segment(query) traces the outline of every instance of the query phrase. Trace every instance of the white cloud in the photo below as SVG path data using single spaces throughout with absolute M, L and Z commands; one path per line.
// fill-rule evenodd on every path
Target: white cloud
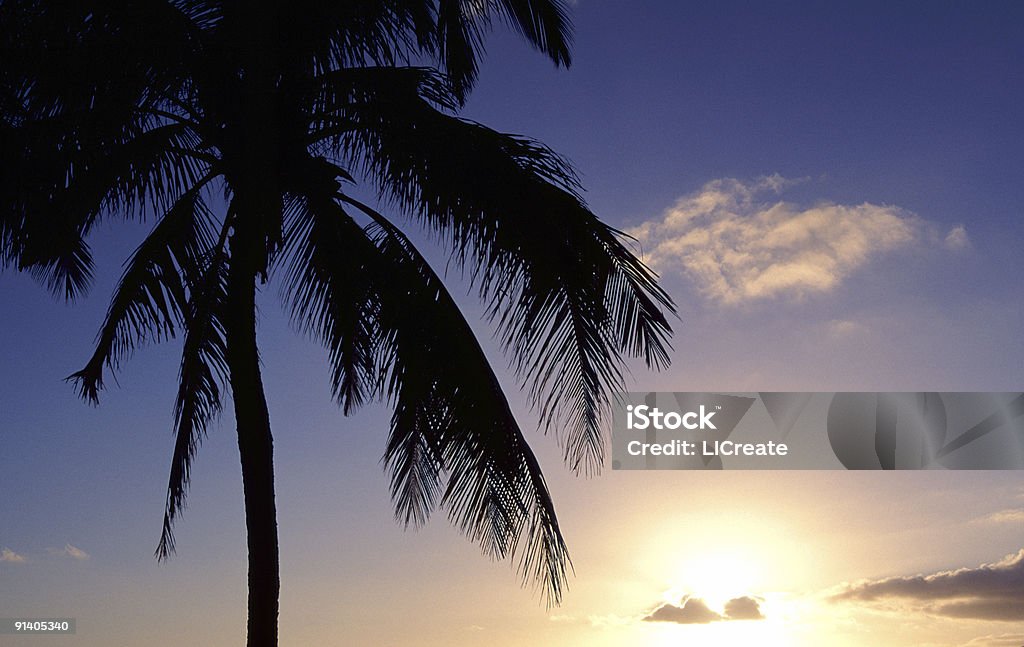
M 0 562 L 17 563 L 23 563 L 27 561 L 26 557 L 13 551 L 5 547 L 0 550 Z
M 89 559 L 90 555 L 81 549 L 69 543 L 62 549 L 49 549 L 50 554 L 55 556 L 66 557 L 81 561 Z
M 677 268 L 693 279 L 704 296 L 728 305 L 744 301 L 784 296 L 797 297 L 834 290 L 845 278 L 882 254 L 934 237 L 934 229 L 915 214 L 895 206 L 866 203 L 851 205 L 822 202 L 806 207 L 780 200 L 777 195 L 796 182 L 774 174 L 748 184 L 732 178 L 710 181 L 698 191 L 680 199 L 661 215 L 627 231 L 641 242 L 646 261 L 661 272 Z M 961 225 L 946 236 L 946 247 L 967 245 L 966 230 Z
M 963 225 L 958 225 L 949 231 L 944 240 L 944 244 L 946 248 L 955 251 L 968 249 L 971 245 L 966 229 Z

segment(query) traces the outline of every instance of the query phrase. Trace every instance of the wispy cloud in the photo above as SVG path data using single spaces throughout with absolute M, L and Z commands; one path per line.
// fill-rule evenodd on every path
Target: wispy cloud
M 1024 549 L 997 562 L 973 568 L 965 568 L 926 575 L 894 577 L 846 585 L 832 600 L 859 603 L 889 602 L 903 605 L 912 610 L 955 618 L 1010 621 L 1024 621 Z
M 867 326 L 860 322 L 849 320 L 830 320 L 827 325 L 827 329 L 830 336 L 834 338 L 847 338 L 867 331 Z
M 967 231 L 963 225 L 958 225 L 950 230 L 944 239 L 944 244 L 947 248 L 955 251 L 969 248 L 971 244 Z
M 662 273 L 677 268 L 693 279 L 704 296 L 725 304 L 783 296 L 800 297 L 834 290 L 842 281 L 876 257 L 919 241 L 944 240 L 923 219 L 901 207 L 868 203 L 850 205 L 822 202 L 806 207 L 779 200 L 780 193 L 797 182 L 776 174 L 748 183 L 729 178 L 710 181 L 697 192 L 682 197 L 662 215 L 627 231 L 640 241 L 647 261 Z M 960 225 L 945 235 L 944 246 L 951 249 L 961 249 L 969 245 L 966 229 Z
M 591 626 L 601 629 L 628 626 L 639 620 L 639 617 L 625 616 L 614 614 L 595 615 L 590 615 L 587 619 Z
M 973 639 L 963 645 L 962 647 L 1019 647 L 1024 644 L 1024 633 L 1015 633 L 1013 634 L 1007 634 L 989 635 Z
M 27 561 L 26 557 L 11 550 L 11 549 L 5 547 L 0 550 L 0 562 L 17 563 L 23 563 Z
M 1024 524 L 1024 509 L 1006 509 L 995 512 L 980 518 L 978 521 L 990 523 Z
M 81 561 L 89 559 L 90 555 L 83 550 L 69 543 L 62 549 L 50 549 L 48 551 L 51 555 L 70 558 Z
M 760 603 L 756 598 L 745 596 L 729 600 L 725 605 L 723 614 L 710 608 L 702 599 L 694 597 L 683 598 L 681 606 L 670 604 L 664 604 L 658 607 L 642 620 L 652 622 L 669 622 L 679 624 L 702 624 L 730 620 L 757 620 L 765 618 L 760 609 Z

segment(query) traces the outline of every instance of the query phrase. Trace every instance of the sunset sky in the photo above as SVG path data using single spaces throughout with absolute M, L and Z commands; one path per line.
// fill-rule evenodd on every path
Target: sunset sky
M 579 0 L 572 5 L 576 32 L 573 67 L 559 71 L 512 34 L 496 31 L 465 115 L 502 131 L 535 136 L 572 160 L 581 173 L 589 206 L 607 222 L 629 233 L 679 305 L 672 368 L 657 374 L 635 367 L 630 390 L 716 391 L 797 390 L 1024 391 L 1024 120 L 1024 6 L 1019 3 L 718 3 L 698 8 L 675 2 Z M 591 480 L 571 476 L 508 373 L 499 373 L 548 477 L 576 571 L 562 606 L 548 611 L 507 562 L 491 563 L 438 514 L 425 529 L 405 532 L 393 521 L 382 457 L 389 412 L 373 405 L 346 419 L 331 401 L 325 352 L 290 329 L 276 285 L 262 293 L 260 340 L 275 440 L 282 571 L 281 646 L 770 645 L 1020 647 L 1024 642 L 1024 475 L 1020 472 L 605 472 Z M 10 646 L 243 645 L 246 565 L 242 495 L 233 420 L 228 410 L 198 453 L 187 510 L 177 527 L 178 554 L 165 564 L 155 562 L 172 444 L 171 425 L 179 346 L 146 347 L 124 366 L 96 409 L 83 404 L 62 378 L 84 365 L 123 262 L 150 225 L 103 227 L 92 242 L 99 267 L 90 296 L 73 305 L 58 303 L 25 275 L 0 273 L 0 616 L 77 617 L 77 636 L 0 638 Z M 505 362 L 482 322 L 476 329 L 499 368 Z M 451 275 L 451 283 L 475 324 L 479 309 Z M 445 254 L 417 238 L 442 270 Z

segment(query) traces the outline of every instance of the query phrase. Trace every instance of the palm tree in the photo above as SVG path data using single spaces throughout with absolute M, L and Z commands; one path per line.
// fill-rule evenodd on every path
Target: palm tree
M 282 284 L 295 326 L 322 342 L 330 357 L 332 391 L 346 414 L 368 401 L 384 400 L 394 409 L 384 456 L 399 522 L 421 525 L 437 507 L 493 557 L 516 557 L 523 581 L 539 584 L 550 603 L 560 601 L 569 560 L 545 480 L 475 335 L 440 279 L 387 210 L 437 236 L 468 275 L 545 429 L 557 431 L 572 469 L 591 472 L 603 462 L 602 420 L 628 357 L 639 357 L 650 367 L 666 366 L 671 301 L 650 272 L 584 204 L 574 170 L 561 157 L 534 140 L 498 132 L 456 116 L 476 77 L 483 39 L 494 21 L 504 21 L 557 65 L 569 65 L 569 25 L 559 0 L 393 0 L 260 2 L 184 0 L 111 1 L 4 0 L 0 8 L 0 249 L 4 265 L 31 272 L 58 295 L 72 300 L 87 288 L 93 266 L 86 237 L 105 218 L 151 218 L 155 225 L 128 262 L 112 298 L 92 357 L 72 378 L 84 399 L 97 403 L 105 378 L 140 344 L 184 337 L 175 413 L 175 441 L 158 559 L 174 552 L 173 525 L 184 506 L 194 454 L 229 393 L 233 404 L 242 470 L 249 557 L 248 645 L 276 645 L 279 587 L 272 437 L 257 347 L 256 294 L 273 278 Z M 376 189 L 376 207 L 352 194 L 357 182 Z

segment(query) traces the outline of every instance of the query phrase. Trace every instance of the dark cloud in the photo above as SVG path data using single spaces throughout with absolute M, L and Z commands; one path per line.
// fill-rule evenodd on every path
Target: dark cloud
M 671 622 L 679 624 L 705 624 L 718 621 L 763 619 L 758 600 L 752 597 L 746 596 L 729 600 L 725 606 L 725 615 L 721 614 L 709 608 L 702 599 L 693 597 L 685 598 L 681 606 L 665 604 L 657 608 L 643 620 L 650 621 Z
M 980 600 L 972 600 L 932 606 L 928 610 L 936 614 L 956 618 L 1014 621 L 1024 620 L 1024 598 L 1020 597 L 1023 593 L 1018 593 L 1016 599 Z
M 758 620 L 764 618 L 759 605 L 759 601 L 753 597 L 746 596 L 732 599 L 727 602 L 724 609 L 726 618 L 733 620 Z
M 724 619 L 721 615 L 709 608 L 703 600 L 691 597 L 685 600 L 682 607 L 669 604 L 662 605 L 643 620 L 648 621 L 657 621 L 672 622 L 680 624 L 704 624 Z
M 834 596 L 833 600 L 863 602 L 902 600 L 916 606 L 921 610 L 949 617 L 991 620 L 1024 621 L 1024 549 L 995 563 L 926 575 L 887 578 L 847 585 L 843 591 Z

